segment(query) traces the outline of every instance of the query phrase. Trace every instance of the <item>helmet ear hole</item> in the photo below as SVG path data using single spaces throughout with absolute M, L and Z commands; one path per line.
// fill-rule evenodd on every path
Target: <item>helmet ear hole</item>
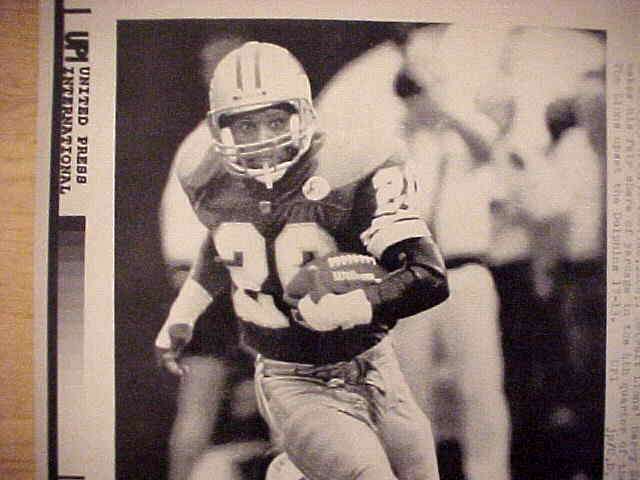
M 226 146 L 234 146 L 235 144 L 233 136 L 230 128 L 229 127 L 225 127 L 220 130 L 220 135 L 221 143 Z

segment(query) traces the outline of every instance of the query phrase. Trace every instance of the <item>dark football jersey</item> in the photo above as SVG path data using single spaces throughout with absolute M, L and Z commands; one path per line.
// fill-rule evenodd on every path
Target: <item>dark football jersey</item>
M 193 277 L 214 297 L 224 290 L 225 276 L 220 274 L 220 268 L 227 268 L 232 282 L 232 300 L 240 325 L 241 340 L 248 349 L 273 359 L 299 363 L 322 364 L 347 360 L 376 344 L 388 331 L 389 326 L 382 321 L 349 329 L 320 332 L 305 328 L 293 319 L 290 306 L 283 301 L 283 289 L 303 264 L 316 257 L 339 251 L 369 254 L 379 258 L 387 247 L 405 239 L 430 236 L 425 221 L 410 208 L 414 183 L 408 178 L 405 166 L 399 159 L 391 158 L 366 176 L 336 189 L 331 189 L 326 180 L 313 174 L 316 167 L 313 149 L 269 190 L 255 180 L 241 178 L 228 174 L 219 163 L 209 165 L 205 179 L 182 172 L 181 182 L 199 219 L 209 229 L 210 234 L 194 267 Z

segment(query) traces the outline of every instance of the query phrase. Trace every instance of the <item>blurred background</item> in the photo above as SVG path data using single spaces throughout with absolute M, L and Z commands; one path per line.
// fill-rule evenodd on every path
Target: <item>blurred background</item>
M 403 137 L 415 158 L 417 171 L 424 188 L 423 206 L 452 266 L 481 261 L 488 266 L 498 299 L 498 343 L 510 431 L 509 454 L 512 479 L 601 479 L 604 395 L 605 301 L 604 248 L 604 166 L 605 162 L 604 35 L 599 32 L 533 29 L 467 29 L 455 26 L 333 21 L 173 21 L 119 21 L 116 135 L 116 441 L 118 478 L 165 478 L 168 434 L 175 412 L 177 381 L 156 367 L 152 348 L 188 261 L 189 242 L 203 233 L 190 219 L 188 205 L 169 179 L 173 158 L 183 139 L 197 126 L 207 113 L 207 78 L 218 59 L 245 40 L 271 41 L 288 49 L 301 61 L 309 76 L 329 138 L 346 137 L 327 145 L 324 162 L 341 162 L 385 147 L 371 137 L 379 131 Z M 465 478 L 459 445 L 448 437 L 439 450 L 442 479 Z

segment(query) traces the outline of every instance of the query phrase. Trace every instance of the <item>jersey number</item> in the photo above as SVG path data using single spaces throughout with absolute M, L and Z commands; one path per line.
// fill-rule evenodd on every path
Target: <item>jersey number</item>
M 268 328 L 284 328 L 290 325 L 288 319 L 275 305 L 272 297 L 261 292 L 261 288 L 269 275 L 266 240 L 252 223 L 222 223 L 212 236 L 220 258 L 224 261 L 237 288 L 233 296 L 233 300 L 236 314 L 244 320 Z M 337 249 L 335 241 L 328 233 L 315 223 L 295 223 L 287 224 L 275 240 L 274 247 L 275 263 L 281 284 L 285 287 L 307 259 L 307 255 L 323 256 Z

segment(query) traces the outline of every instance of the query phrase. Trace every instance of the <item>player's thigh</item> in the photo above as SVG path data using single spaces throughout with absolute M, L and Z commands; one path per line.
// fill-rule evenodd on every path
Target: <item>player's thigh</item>
M 282 446 L 296 465 L 311 480 L 371 479 L 380 480 L 394 479 L 388 460 L 379 438 L 372 428 L 365 400 L 356 393 L 340 388 L 328 388 L 324 383 L 299 381 L 276 378 L 268 378 L 261 381 L 267 403 L 268 414 L 274 427 L 279 432 Z
M 386 454 L 377 435 L 366 423 L 344 412 L 331 408 L 321 408 L 309 409 L 291 418 L 285 430 L 285 449 L 295 464 L 312 480 L 336 480 L 371 479 L 389 480 L 394 479 Z
M 419 406 L 405 379 L 394 351 L 391 349 L 383 355 L 370 361 L 373 368 L 367 373 L 367 382 L 370 396 L 376 412 L 376 424 L 387 455 L 399 479 L 437 479 L 438 475 L 436 455 L 431 423 Z
M 399 479 L 412 479 L 431 480 L 438 479 L 438 470 L 435 443 L 430 421 L 411 396 L 407 386 L 407 391 L 396 392 L 400 397 L 396 405 L 388 410 L 380 419 L 378 423 L 381 438 L 391 464 Z

